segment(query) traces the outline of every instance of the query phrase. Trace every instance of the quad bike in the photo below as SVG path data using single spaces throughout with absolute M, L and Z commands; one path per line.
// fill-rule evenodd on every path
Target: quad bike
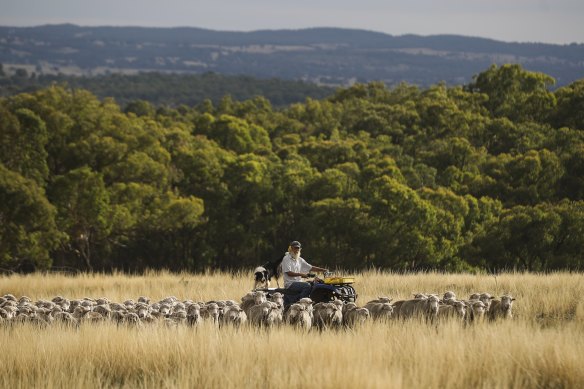
M 358 296 L 355 290 L 351 284 L 355 282 L 353 277 L 344 277 L 336 276 L 331 272 L 324 273 L 324 279 L 320 279 L 314 274 L 308 274 L 308 277 L 312 277 L 314 279 L 308 283 L 313 287 L 309 296 L 311 300 L 315 303 L 332 301 L 338 299 L 347 302 L 355 302 Z M 285 306 L 289 305 L 289 300 L 288 296 L 296 295 L 300 293 L 299 291 L 291 290 L 284 288 L 268 288 L 266 289 L 257 289 L 265 292 L 269 295 L 278 292 L 284 295 Z

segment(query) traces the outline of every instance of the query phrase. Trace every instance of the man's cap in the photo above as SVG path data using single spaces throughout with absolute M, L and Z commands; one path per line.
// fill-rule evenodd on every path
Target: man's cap
M 290 244 L 291 247 L 294 247 L 301 248 L 301 243 L 298 241 L 292 241 Z

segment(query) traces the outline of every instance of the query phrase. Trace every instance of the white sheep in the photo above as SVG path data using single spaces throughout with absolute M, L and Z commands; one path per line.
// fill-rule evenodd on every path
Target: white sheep
M 172 313 L 169 318 L 173 320 L 178 324 L 185 324 L 187 321 L 187 312 L 184 310 L 177 310 Z
M 288 310 L 286 311 L 285 318 L 286 323 L 295 327 L 301 329 L 308 331 L 312 326 L 312 307 L 313 306 L 297 302 L 289 306 Z
M 15 296 L 11 294 L 6 294 L 2 297 L 7 301 L 10 301 L 17 302 L 17 300 Z
M 296 303 L 304 305 L 310 317 L 312 323 L 314 323 L 314 318 L 313 311 L 314 313 L 313 304 L 313 300 L 308 297 L 306 297 L 301 299 Z
M 332 302 L 321 302 L 314 305 L 313 310 L 314 320 L 313 324 L 321 329 L 326 328 L 338 328 L 342 326 L 342 302 L 338 303 L 336 302 L 340 300 L 336 300 Z
M 234 300 L 218 300 L 214 301 L 211 301 L 216 303 L 219 307 L 219 321 L 221 322 L 222 319 L 224 315 L 230 306 L 236 305 L 239 306 Z
M 249 307 L 247 315 L 250 323 L 253 324 L 262 325 L 265 319 L 269 314 L 269 313 L 272 308 L 272 302 L 264 302 L 256 305 Z
M 221 322 L 223 324 L 233 325 L 239 327 L 247 322 L 247 315 L 239 305 L 235 304 L 236 305 L 229 305 L 225 306 L 224 313 Z
M 121 324 L 124 322 L 125 314 L 123 311 L 112 311 L 110 318 L 111 321 L 117 324 Z
M 301 298 L 297 303 L 303 304 L 311 307 L 312 309 L 313 300 L 308 297 L 304 297 L 306 298 Z
M 172 306 L 179 300 L 174 296 L 169 296 L 159 301 L 160 304 L 166 304 L 170 306 Z
M 203 319 L 210 320 L 212 323 L 217 324 L 219 323 L 219 306 L 215 303 L 210 303 L 203 306 L 202 306 L 200 310 L 201 316 Z
M 394 299 L 391 298 L 382 296 L 383 297 L 377 297 L 379 298 L 370 301 L 365 304 L 366 307 L 368 305 L 366 304 L 375 303 L 392 303 L 390 302 Z
M 195 326 L 201 323 L 201 314 L 200 310 L 201 308 L 199 304 L 197 303 L 192 303 L 187 306 L 187 323 L 192 326 Z
M 24 306 L 29 305 L 32 303 L 32 299 L 26 296 L 22 296 L 18 299 L 17 304 L 19 306 Z
M 247 294 L 242 298 L 242 302 L 241 307 L 249 318 L 250 314 L 250 308 L 256 305 L 259 305 L 267 301 L 266 293 L 262 291 L 255 291 Z
M 109 304 L 110 309 L 113 311 L 115 311 L 126 312 L 128 309 L 125 305 L 114 302 L 113 302 Z M 73 307 L 73 303 L 72 301 L 72 305 Z
M 510 295 L 506 294 L 506 295 L 501 296 L 500 300 L 491 300 L 491 304 L 490 308 L 487 312 L 487 315 L 490 320 L 503 319 L 510 319 L 513 317 L 512 312 L 513 302 L 515 299 Z
M 3 308 L 0 308 L 0 318 L 5 319 L 7 322 L 11 317 L 8 311 Z
M 268 301 L 262 303 L 254 306 L 250 308 L 249 312 L 248 319 L 250 323 L 264 327 L 272 327 L 281 323 L 282 321 L 282 312 L 277 305 L 278 304 Z
M 273 293 L 269 296 L 268 300 L 275 303 L 282 309 L 283 309 L 284 305 L 284 297 L 282 293 L 276 292 L 274 293 Z
M 354 302 L 348 302 L 343 308 L 342 316 L 343 322 L 347 327 L 352 328 L 356 326 L 361 325 L 371 317 L 370 312 L 366 307 L 359 308 Z M 380 304 L 385 304 L 390 305 L 387 303 L 377 303 Z
M 398 317 L 404 319 L 419 317 L 429 320 L 434 320 L 437 316 L 439 308 L 439 298 L 435 295 L 430 295 L 425 298 L 417 298 L 404 301 L 401 305 L 398 312 Z
M 142 328 L 144 326 L 143 325 L 140 319 L 137 314 L 130 312 L 125 315 L 124 315 L 122 323 L 130 327 Z
M 172 307 L 171 309 L 173 313 L 176 312 L 181 311 L 185 311 L 186 309 L 186 307 L 184 303 L 180 302 L 176 302 Z
M 161 316 L 166 318 L 169 317 L 172 312 L 171 311 L 171 305 L 165 303 L 161 303 L 159 308 L 159 312 Z
M 27 316 L 26 322 L 32 325 L 43 328 L 48 326 L 50 324 L 41 317 L 37 315 Z
M 54 319 L 52 315 L 52 310 L 47 308 L 39 308 L 37 312 L 38 317 L 39 317 L 49 324 L 53 324 L 51 323 L 55 320 Z M 57 308 L 52 308 L 55 309 Z
M 72 314 L 75 319 L 79 320 L 84 317 L 87 313 L 91 311 L 90 307 L 81 305 L 77 305 Z
M 74 318 L 72 314 L 66 311 L 62 311 L 64 312 L 58 312 L 54 314 L 54 316 L 55 322 L 67 327 L 77 327 L 79 323 L 77 319 Z
M 465 320 L 467 309 L 466 305 L 463 301 L 459 301 L 452 299 L 448 299 L 449 304 L 439 306 L 438 315 L 439 320 L 457 319 L 461 321 Z
M 136 313 L 140 318 L 142 320 L 147 317 L 150 316 L 151 311 L 151 307 L 147 304 L 145 303 L 139 302 L 134 305 L 132 312 Z
M 61 307 L 63 311 L 70 312 L 70 307 L 71 303 L 69 299 L 63 299 L 58 302 L 55 303 Z
M 42 300 L 42 299 L 34 302 L 34 305 L 38 308 L 45 308 L 51 310 L 56 304 L 51 301 Z
M 35 312 L 34 307 L 36 310 L 36 307 L 29 305 L 20 305 L 17 307 L 18 311 L 17 315 L 32 316 L 34 316 Z
M 98 305 L 93 308 L 93 312 L 96 312 L 100 314 L 106 318 L 110 318 L 111 314 L 111 309 L 106 305 Z
M 376 320 L 380 320 L 391 319 L 393 315 L 394 311 L 394 307 L 388 302 L 376 302 L 372 301 L 367 303 L 364 307 L 368 310 L 372 319 Z
M 80 305 L 87 308 L 92 309 L 92 307 L 96 305 L 96 302 L 93 300 L 89 298 L 83 298 L 85 299 L 81 300 Z
M 270 302 L 272 305 L 272 309 L 271 309 L 267 319 L 267 327 L 271 327 L 281 325 L 283 322 L 283 308 L 277 305 L 279 304 L 271 302 Z
M 467 323 L 474 323 L 483 322 L 486 311 L 486 306 L 482 301 L 478 300 L 470 300 L 466 301 L 467 309 Z
M 6 300 L 2 303 L 1 307 L 4 307 L 11 306 L 16 308 L 18 304 L 16 303 L 18 302 L 8 299 L 4 299 Z
M 92 311 L 88 311 L 81 319 L 81 321 L 85 323 L 95 323 L 104 322 L 108 319 L 100 313 L 98 312 Z
M 103 297 L 95 300 L 96 305 L 109 305 L 110 303 L 109 299 L 105 297 Z
M 485 292 L 480 294 L 479 299 L 481 301 L 485 304 L 485 311 L 488 312 L 490 308 L 492 299 L 494 299 L 494 296 L 490 295 L 491 294 Z

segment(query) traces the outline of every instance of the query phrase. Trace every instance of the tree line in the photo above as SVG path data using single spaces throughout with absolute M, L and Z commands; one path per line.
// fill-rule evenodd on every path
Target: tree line
M 544 74 L 526 71 L 518 65 L 494 66 L 479 74 L 468 85 L 449 87 L 442 83 L 424 89 L 404 83 L 391 88 L 377 82 L 337 89 L 332 96 L 274 108 L 264 96 L 238 102 L 227 95 L 215 104 L 208 99 L 197 105 L 171 108 L 137 100 L 122 107 L 111 98 L 100 99 L 87 90 L 52 86 L 30 93 L 18 94 L 0 99 L 0 267 L 13 269 L 25 263 L 37 269 L 70 265 L 79 269 L 141 271 L 148 268 L 200 271 L 210 268 L 233 269 L 252 267 L 282 256 L 290 240 L 302 240 L 306 259 L 330 268 L 415 270 L 432 269 L 451 271 L 517 269 L 535 271 L 582 268 L 584 253 L 584 79 L 551 92 L 552 78 Z
M 119 104 L 123 106 L 137 100 L 145 100 L 156 106 L 167 106 L 175 108 L 182 105 L 193 106 L 208 100 L 216 104 L 228 93 L 233 99 L 239 101 L 251 99 L 256 96 L 264 96 L 274 107 L 283 107 L 295 103 L 302 102 L 308 97 L 315 99 L 323 99 L 333 94 L 336 89 L 306 82 L 278 79 L 260 79 L 242 75 L 232 76 L 208 72 L 201 74 L 167 74 L 152 72 L 144 72 L 132 75 L 120 74 L 108 74 L 97 76 L 88 76 L 46 75 L 28 72 L 22 68 L 9 75 L 0 62 L 0 96 L 10 96 L 21 93 L 28 93 L 57 84 L 69 89 L 86 89 L 100 99 L 111 97 Z

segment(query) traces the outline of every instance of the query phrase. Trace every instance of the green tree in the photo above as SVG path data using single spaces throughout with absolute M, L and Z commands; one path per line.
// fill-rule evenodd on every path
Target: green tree
M 365 268 L 371 265 L 369 256 L 371 255 L 368 234 L 369 220 L 368 222 L 369 208 L 356 198 L 326 198 L 310 204 L 310 208 L 304 224 L 308 232 L 311 257 L 318 258 L 318 262 L 331 268 Z
M 261 148 L 270 149 L 271 145 L 269 137 L 266 130 L 256 125 L 250 125 L 244 120 L 228 115 L 221 115 L 214 123 L 213 128 L 209 134 L 210 138 L 217 141 L 221 146 L 238 154 L 253 152 Z
M 556 128 L 563 127 L 568 127 L 579 130 L 584 130 L 584 79 L 581 79 L 567 86 L 560 88 L 555 91 L 555 95 L 557 99 L 557 105 L 555 111 L 552 116 L 550 121 Z
M 129 103 L 126 107 L 124 111 L 126 113 L 132 113 L 138 116 L 142 116 L 153 117 L 156 111 L 154 106 L 150 103 L 144 100 L 137 100 Z
M 48 141 L 48 136 L 45 124 L 34 112 L 26 108 L 19 108 L 13 113 L 0 106 L 0 161 L 8 168 L 19 173 L 27 178 L 33 179 L 39 185 L 43 188 L 48 177 L 48 172 L 47 160 L 48 154 L 45 148 Z
M 80 265 L 89 270 L 93 269 L 95 260 L 100 261 L 104 258 L 95 258 L 96 251 L 108 236 L 111 227 L 109 195 L 104 183 L 102 175 L 92 171 L 88 166 L 71 171 L 65 175 L 56 177 L 49 190 L 49 200 L 58 208 L 57 221 L 58 228 L 67 234 L 67 243 L 63 248 L 63 255 L 73 259 L 73 263 Z
M 371 257 L 375 266 L 395 268 L 405 268 L 432 267 L 437 265 L 442 259 L 442 253 L 436 251 L 436 238 L 434 234 L 437 218 L 436 210 L 429 202 L 421 199 L 415 191 L 389 177 L 382 177 L 375 180 L 370 187 L 367 203 L 371 208 L 372 221 L 371 228 L 371 233 L 375 234 L 376 247 L 373 248 L 374 253 Z
M 0 266 L 15 266 L 24 261 L 32 262 L 37 268 L 45 268 L 50 267 L 52 262 L 50 254 L 60 243 L 62 236 L 57 228 L 55 221 L 56 210 L 47 200 L 41 187 L 33 180 L 25 178 L 19 174 L 8 169 L 0 162 Z
M 539 151 L 532 150 L 526 153 L 515 156 L 504 154 L 489 158 L 482 167 L 483 173 L 491 179 L 482 180 L 481 182 L 475 181 L 475 186 L 470 189 L 471 193 L 477 197 L 486 196 L 499 199 L 509 206 L 520 204 L 529 204 L 534 205 L 540 202 L 553 200 L 557 199 L 558 187 L 564 174 L 562 163 L 554 153 L 544 149 Z
M 331 168 L 318 175 L 310 185 L 308 191 L 308 198 L 315 199 L 315 200 L 327 198 L 346 198 L 356 196 L 360 189 L 356 180 L 348 174 L 336 168 Z
M 498 269 L 517 269 L 531 271 L 544 271 L 565 268 L 580 269 L 584 258 L 581 253 L 582 237 L 584 226 L 582 222 L 583 208 L 582 202 L 574 202 L 564 201 L 556 205 L 550 204 L 540 204 L 534 207 L 528 206 L 518 206 L 504 211 L 498 221 L 493 223 L 482 234 L 478 234 L 473 243 L 475 250 L 470 258 L 477 264 L 483 267 Z
M 209 212 L 213 215 L 208 227 L 213 234 L 213 241 L 224 266 L 233 268 L 245 265 L 253 265 L 253 259 L 262 256 L 268 244 L 267 240 L 273 229 L 277 228 L 274 222 L 273 198 L 269 195 L 273 189 L 271 172 L 273 168 L 272 162 L 267 158 L 253 154 L 243 154 L 238 156 L 226 167 L 224 179 L 227 186 L 226 197 L 220 207 L 209 208 Z
M 204 205 L 202 200 L 196 197 L 180 198 L 170 194 L 164 198 L 157 211 L 157 215 L 149 219 L 149 228 L 143 225 L 144 238 L 148 238 L 142 244 L 150 250 L 149 256 L 154 257 L 157 262 L 172 270 L 188 269 L 193 270 L 202 270 L 204 266 L 201 259 L 203 253 L 198 252 L 198 229 L 204 222 Z
M 584 200 L 584 143 L 579 143 L 572 152 L 567 155 L 564 159 L 563 165 L 565 170 L 565 174 L 561 179 L 561 183 L 559 191 L 559 197 L 563 197 L 575 200 Z
M 486 71 L 481 73 L 474 77 L 474 81 L 468 85 L 468 91 L 486 94 L 489 98 L 485 106 L 494 117 L 506 117 L 515 122 L 528 121 L 541 121 L 545 119 L 554 111 L 556 104 L 556 96 L 548 89 L 556 83 L 553 78 L 542 73 L 530 72 L 523 69 L 520 65 L 512 64 L 508 64 L 500 66 L 493 65 Z

